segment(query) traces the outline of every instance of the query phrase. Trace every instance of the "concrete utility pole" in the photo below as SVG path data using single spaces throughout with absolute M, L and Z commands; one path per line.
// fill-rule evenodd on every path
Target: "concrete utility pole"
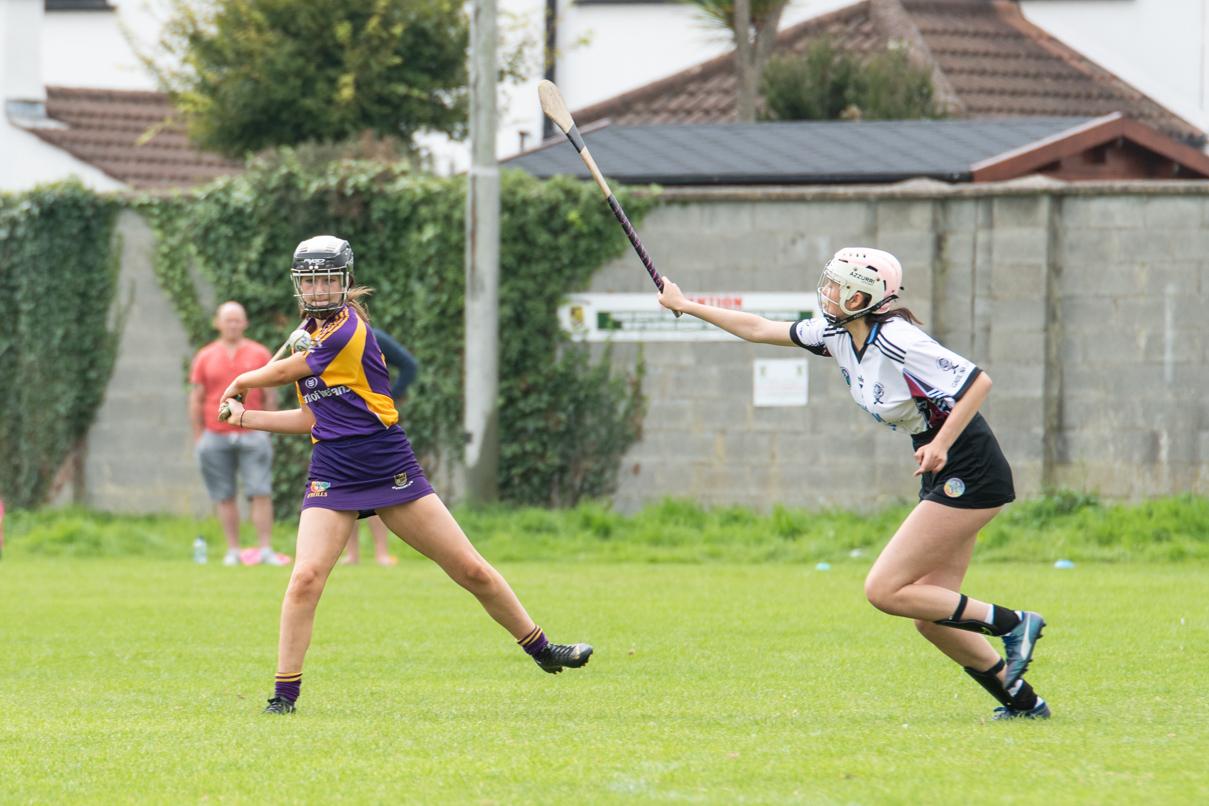
M 470 503 L 490 503 L 498 499 L 497 477 L 499 456 L 498 431 L 499 249 L 499 175 L 496 157 L 496 129 L 497 39 L 496 0 L 474 0 L 471 21 L 470 86 L 471 166 L 467 177 L 464 402 L 466 493 Z

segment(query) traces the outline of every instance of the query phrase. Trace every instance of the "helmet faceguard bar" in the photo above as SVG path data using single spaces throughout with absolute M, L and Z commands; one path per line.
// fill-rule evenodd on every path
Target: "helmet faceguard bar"
M 346 304 L 352 284 L 352 273 L 346 268 L 306 268 L 292 268 L 291 276 L 295 292 L 294 296 L 307 314 L 321 317 L 335 312 Z M 327 280 L 328 292 L 317 294 L 313 291 L 321 278 Z M 312 280 L 312 287 L 304 293 L 302 285 L 306 279 Z M 316 297 L 326 298 L 325 302 L 318 302 Z

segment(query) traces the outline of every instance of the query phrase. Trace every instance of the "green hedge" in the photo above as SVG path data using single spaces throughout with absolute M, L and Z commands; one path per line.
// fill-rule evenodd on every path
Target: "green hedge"
M 115 226 L 120 206 L 73 181 L 44 186 L 23 194 L 0 194 L 0 284 L 5 300 L 5 324 L 0 330 L 0 367 L 5 375 L 0 390 L 0 495 L 9 507 L 36 507 L 47 499 L 55 474 L 74 445 L 86 434 L 104 397 L 113 368 L 120 329 L 118 311 L 113 307 L 119 270 Z
M 203 310 L 191 271 L 197 271 L 216 290 L 218 299 L 243 302 L 252 323 L 247 335 L 274 350 L 299 321 L 288 272 L 293 248 L 303 238 L 326 233 L 349 239 L 356 256 L 356 281 L 377 289 L 369 304 L 372 321 L 413 351 L 421 366 L 403 413 L 403 424 L 426 470 L 457 458 L 462 450 L 462 390 L 465 180 L 437 178 L 375 163 L 343 162 L 312 170 L 286 151 L 239 176 L 222 179 L 196 193 L 139 201 L 159 239 L 155 270 L 197 348 L 214 339 L 210 310 Z M 501 178 L 500 491 L 506 501 L 536 505 L 573 505 L 582 498 L 606 495 L 615 487 L 620 456 L 639 437 L 643 410 L 641 374 L 613 377 L 607 356 L 594 366 L 584 346 L 568 344 L 557 323 L 556 307 L 563 294 L 584 288 L 597 268 L 629 247 L 594 185 L 561 178 L 541 182 L 518 171 L 503 171 Z M 304 437 L 278 438 L 273 502 L 279 517 L 291 517 L 298 509 L 311 445 Z M 621 192 L 622 202 L 638 221 L 653 201 Z M 282 403 L 297 405 L 291 390 Z

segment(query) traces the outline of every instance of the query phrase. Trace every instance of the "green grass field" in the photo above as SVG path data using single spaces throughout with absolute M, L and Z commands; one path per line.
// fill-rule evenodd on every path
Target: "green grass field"
M 1065 572 L 1040 564 L 976 562 L 966 589 L 989 600 L 1041 610 L 1050 622 L 1029 678 L 1055 709 L 1045 723 L 992 723 L 992 699 L 916 635 L 908 622 L 879 614 L 863 601 L 861 581 L 870 558 L 846 559 L 824 572 L 802 563 L 710 563 L 504 562 L 499 566 L 554 640 L 588 640 L 598 649 L 588 668 L 553 676 L 541 673 L 464 593 L 427 562 L 337 569 L 321 605 L 298 713 L 282 719 L 258 713 L 271 689 L 279 606 L 289 569 L 234 568 L 146 558 L 47 558 L 27 553 L 11 538 L 0 566 L 0 803 L 246 803 L 586 804 L 647 802 L 851 804 L 1192 804 L 1209 802 L 1209 691 L 1209 567 L 1197 563 L 1080 564 Z

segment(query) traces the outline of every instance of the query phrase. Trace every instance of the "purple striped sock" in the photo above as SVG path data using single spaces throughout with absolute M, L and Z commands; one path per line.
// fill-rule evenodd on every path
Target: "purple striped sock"
M 300 693 L 302 673 L 277 673 L 275 681 L 275 696 L 284 698 L 293 702 L 299 698 Z
M 548 643 L 548 640 L 540 627 L 535 625 L 529 633 L 517 642 L 529 656 L 535 656 L 542 651 Z

